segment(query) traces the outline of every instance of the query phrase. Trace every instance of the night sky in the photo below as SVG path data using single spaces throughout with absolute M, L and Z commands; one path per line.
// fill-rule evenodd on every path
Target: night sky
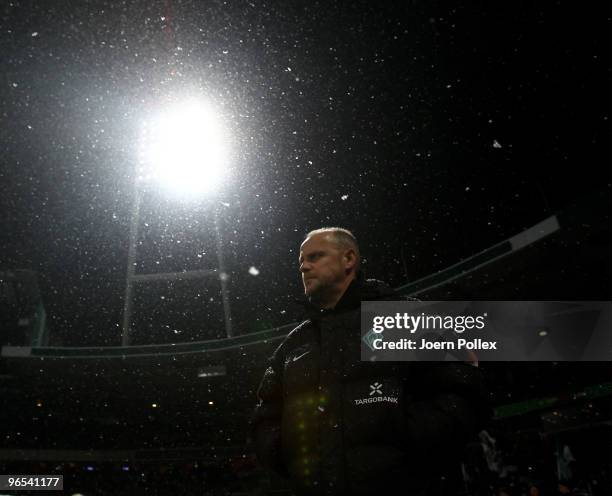
M 299 244 L 308 231 L 328 224 L 350 228 L 361 242 L 368 275 L 397 285 L 426 276 L 522 231 L 598 189 L 609 187 L 608 168 L 610 66 L 605 35 L 611 30 L 611 15 L 594 4 L 581 8 L 568 2 L 453 3 L 429 2 L 295 2 L 93 1 L 71 2 L 5 1 L 0 8 L 0 134 L 0 270 L 25 268 L 37 271 L 53 345 L 119 345 L 130 223 L 141 126 L 147 115 L 184 98 L 206 98 L 218 108 L 231 136 L 230 176 L 223 188 L 211 197 L 179 202 L 149 187 L 142 202 L 138 272 L 143 273 L 216 267 L 213 210 L 219 211 L 236 334 L 244 334 L 300 319 L 292 300 L 300 296 L 297 262 Z M 224 335 L 217 280 L 157 284 L 136 291 L 134 343 L 204 340 Z

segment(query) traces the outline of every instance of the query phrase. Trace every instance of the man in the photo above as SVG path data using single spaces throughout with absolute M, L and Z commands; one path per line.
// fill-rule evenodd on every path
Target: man
M 463 363 L 446 363 L 361 362 L 360 357 L 360 304 L 362 300 L 393 300 L 399 298 L 386 284 L 361 277 L 359 247 L 353 234 L 342 228 L 322 228 L 309 233 L 300 248 L 299 263 L 307 304 L 308 319 L 292 331 L 273 354 L 258 391 L 259 402 L 252 421 L 253 436 L 258 457 L 262 464 L 288 478 L 297 494 L 359 495 L 398 491 L 406 495 L 425 494 L 432 480 L 444 464 L 455 459 L 467 440 L 481 428 L 488 415 L 479 369 Z M 375 402 L 359 401 L 374 394 L 380 395 L 384 400 Z

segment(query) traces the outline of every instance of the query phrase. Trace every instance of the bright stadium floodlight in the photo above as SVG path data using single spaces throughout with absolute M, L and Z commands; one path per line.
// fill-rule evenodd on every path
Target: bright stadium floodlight
M 223 180 L 227 172 L 229 155 L 227 134 L 219 115 L 212 106 L 204 102 L 191 100 L 172 107 L 162 112 L 155 118 L 145 124 L 141 144 L 141 165 L 144 178 L 152 179 L 177 196 L 192 197 L 213 191 Z
M 224 125 L 222 115 L 206 102 L 198 100 L 187 100 L 180 104 L 169 107 L 154 118 L 147 119 L 142 126 L 139 147 L 139 165 L 134 184 L 134 198 L 131 217 L 121 344 L 129 347 L 132 318 L 134 285 L 148 281 L 163 281 L 209 277 L 219 278 L 227 338 L 233 337 L 227 277 L 222 249 L 222 240 L 218 217 L 218 205 L 212 208 L 217 249 L 218 268 L 214 269 L 184 270 L 176 272 L 136 274 L 140 208 L 143 196 L 152 180 L 180 199 L 197 200 L 210 195 L 223 181 L 228 174 L 230 166 L 230 150 L 227 130 Z

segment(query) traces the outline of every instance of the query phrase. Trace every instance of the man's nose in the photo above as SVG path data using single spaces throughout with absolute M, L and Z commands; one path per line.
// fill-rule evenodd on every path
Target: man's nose
M 311 268 L 310 264 L 303 262 L 300 266 L 299 268 L 300 272 L 304 273 L 305 272 L 309 271 Z

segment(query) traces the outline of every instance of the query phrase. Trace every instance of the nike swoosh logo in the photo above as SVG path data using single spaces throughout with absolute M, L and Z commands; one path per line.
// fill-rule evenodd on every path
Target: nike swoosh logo
M 298 356 L 296 356 L 292 357 L 292 362 L 294 362 L 298 360 L 306 355 L 310 353 L 310 351 L 306 351 L 306 352 Z

